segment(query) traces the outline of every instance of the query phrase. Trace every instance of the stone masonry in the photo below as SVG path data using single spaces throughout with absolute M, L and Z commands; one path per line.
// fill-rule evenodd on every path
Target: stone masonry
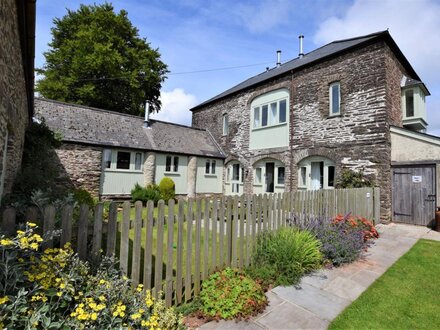
M 15 178 L 20 169 L 22 156 L 25 130 L 28 122 L 28 104 L 20 41 L 16 4 L 16 0 L 2 0 L 0 3 L 0 64 L 0 172 L 4 178 L 3 194 L 10 192 Z M 5 139 L 8 135 L 7 148 L 6 153 L 4 153 Z M 6 154 L 6 161 L 2 158 Z M 2 168 L 4 163 L 6 168 Z
M 273 158 L 282 161 L 286 167 L 286 190 L 296 190 L 298 183 L 298 163 L 303 159 L 310 156 L 322 156 L 333 160 L 336 165 L 336 180 L 343 168 L 362 170 L 381 188 L 381 216 L 383 221 L 389 221 L 391 216 L 391 147 L 389 125 L 402 126 L 400 81 L 404 75 L 408 75 L 387 44 L 383 41 L 377 41 L 354 50 L 285 75 L 210 103 L 193 111 L 193 126 L 209 130 L 228 156 L 225 163 L 232 160 L 239 160 L 245 168 L 245 193 L 252 193 L 252 165 L 261 158 Z M 249 151 L 250 104 L 255 97 L 280 88 L 287 88 L 290 92 L 290 147 Z M 341 86 L 341 116 L 329 117 L 329 106 L 328 85 L 335 81 L 339 81 Z M 222 136 L 222 115 L 228 113 L 230 131 L 228 136 Z

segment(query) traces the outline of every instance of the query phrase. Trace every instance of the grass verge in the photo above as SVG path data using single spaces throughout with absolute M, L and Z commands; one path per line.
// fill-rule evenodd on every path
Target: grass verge
M 440 328 L 440 307 L 439 303 L 440 291 L 440 242 L 428 240 L 419 240 L 408 253 L 403 256 L 375 282 L 354 302 L 348 307 L 330 324 L 329 329 L 429 329 Z

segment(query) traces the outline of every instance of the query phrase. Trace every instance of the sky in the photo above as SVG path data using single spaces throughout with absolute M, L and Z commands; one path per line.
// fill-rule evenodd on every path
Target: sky
M 152 118 L 188 125 L 192 124 L 190 108 L 259 73 L 276 64 L 276 50 L 282 50 L 281 61 L 285 62 L 298 56 L 298 35 L 304 35 L 304 52 L 306 53 L 335 40 L 354 37 L 388 29 L 394 39 L 419 76 L 425 83 L 432 95 L 427 98 L 428 133 L 440 135 L 440 0 L 244 0 L 173 0 L 110 0 L 116 11 L 126 10 L 131 21 L 139 30 L 139 35 L 147 40 L 152 48 L 158 48 L 163 62 L 167 64 L 170 72 L 161 89 L 162 110 Z M 81 4 L 103 3 L 98 0 L 37 0 L 36 67 L 42 67 L 45 61 L 43 53 L 51 39 L 50 29 L 55 17 L 60 18 L 66 14 L 66 8 L 74 10 Z

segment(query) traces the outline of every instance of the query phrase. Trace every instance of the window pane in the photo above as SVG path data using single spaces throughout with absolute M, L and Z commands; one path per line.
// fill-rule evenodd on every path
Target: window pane
M 337 114 L 341 111 L 340 110 L 339 89 L 340 85 L 338 84 L 333 84 L 331 87 L 331 94 L 331 113 L 333 114 Z
M 405 92 L 406 106 L 406 117 L 413 117 L 414 115 L 414 95 L 413 90 L 408 90 Z
M 216 162 L 217 161 L 213 160 L 211 162 L 211 174 L 215 174 L 216 172 Z
M 241 168 L 241 182 L 245 181 L 244 180 L 244 168 Z
M 330 187 L 334 187 L 335 168 L 334 166 L 328 166 L 328 186 Z
M 175 172 L 179 172 L 178 171 L 179 157 L 176 157 L 175 155 L 174 160 L 174 167 L 173 171 Z
M 104 159 L 104 168 L 111 168 L 111 157 L 112 153 L 111 150 L 107 149 L 106 150 L 105 148 L 103 157 Z
M 268 120 L 268 105 L 264 105 L 263 107 L 262 105 L 262 127 L 267 126 Z
M 130 152 L 117 152 L 117 169 L 129 169 L 130 167 Z
M 231 170 L 229 166 L 228 165 L 226 176 L 226 182 L 230 182 L 231 172 Z
M 240 168 L 239 164 L 233 164 L 232 171 L 232 180 L 237 181 L 239 180 L 239 168 Z
M 283 167 L 278 167 L 278 184 L 284 184 L 285 178 L 285 168 Z
M 205 166 L 205 174 L 209 174 L 210 172 L 210 162 L 211 161 L 207 160 Z
M 254 128 L 256 128 L 260 126 L 260 114 L 259 107 L 255 107 L 257 108 L 254 108 Z
M 306 186 L 306 167 L 301 167 L 300 170 L 300 186 Z
M 136 153 L 135 156 L 135 170 L 141 170 L 142 154 L 143 153 Z
M 256 168 L 255 171 L 255 183 L 260 184 L 261 184 L 262 170 L 261 168 Z
M 171 170 L 172 157 L 170 156 L 166 156 L 166 166 L 165 170 L 166 172 L 170 172 Z
M 228 118 L 227 114 L 224 114 L 223 117 L 223 135 L 227 135 L 229 132 L 229 125 Z
M 272 125 L 277 124 L 277 103 L 275 102 L 270 104 L 270 124 Z
M 281 100 L 279 103 L 279 108 L 280 106 L 279 113 L 279 122 L 282 123 L 286 122 L 286 100 Z

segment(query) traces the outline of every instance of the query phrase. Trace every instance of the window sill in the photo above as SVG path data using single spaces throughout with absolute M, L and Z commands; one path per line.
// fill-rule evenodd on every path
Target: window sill
M 104 172 L 115 173 L 131 173 L 142 174 L 143 172 L 142 170 L 138 170 L 122 169 L 104 169 Z
M 333 118 L 342 117 L 342 114 L 340 113 L 336 114 L 332 114 L 328 116 L 328 119 Z
M 217 175 L 218 174 L 206 174 L 205 172 L 204 176 L 206 177 L 213 178 L 215 177 L 216 179 Z
M 285 184 L 277 184 L 276 183 L 275 188 L 284 188 L 285 186 Z
M 178 172 L 169 172 L 165 171 L 164 174 L 164 175 L 171 176 L 180 176 L 180 173 Z
M 253 185 L 257 187 L 262 187 L 263 185 L 259 183 L 254 183 Z
M 257 131 L 266 129 L 271 128 L 279 127 L 287 125 L 287 121 L 283 123 L 273 124 L 275 125 L 269 125 L 265 126 L 257 127 L 252 128 L 252 131 Z

